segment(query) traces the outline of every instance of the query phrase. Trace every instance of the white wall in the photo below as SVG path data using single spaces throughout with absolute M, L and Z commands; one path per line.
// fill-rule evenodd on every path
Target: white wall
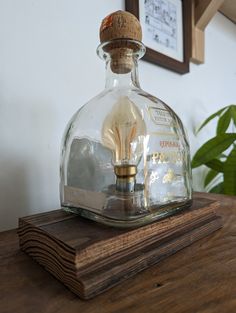
M 123 0 L 101 0 L 97 1 L 59 0 L 0 0 L 0 230 L 16 227 L 18 217 L 42 211 L 47 211 L 59 207 L 59 164 L 60 142 L 66 123 L 77 108 L 101 90 L 104 84 L 104 64 L 96 55 L 95 51 L 98 44 L 98 31 L 101 20 L 109 13 L 124 8 Z M 140 65 L 140 78 L 143 88 L 170 104 L 182 119 L 189 132 L 192 154 L 208 138 L 213 134 L 212 126 L 196 138 L 193 134 L 194 127 L 210 114 L 219 108 L 236 101 L 236 26 L 220 14 L 217 14 L 206 30 L 206 57 L 205 64 L 199 66 L 192 64 L 190 73 L 182 76 L 143 61 Z M 195 189 L 202 189 L 202 169 L 195 180 Z

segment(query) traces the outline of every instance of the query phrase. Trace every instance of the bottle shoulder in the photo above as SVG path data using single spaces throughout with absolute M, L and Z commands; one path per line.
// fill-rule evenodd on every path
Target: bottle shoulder
M 108 102 L 110 109 L 113 103 L 120 100 L 120 98 L 128 97 L 132 101 L 139 107 L 142 108 L 150 106 L 169 111 L 171 111 L 175 116 L 176 114 L 171 107 L 159 98 L 147 92 L 140 88 L 132 87 L 134 88 L 115 88 L 105 89 L 92 98 L 87 102 L 79 108 L 75 114 L 76 115 L 81 112 L 85 110 L 99 111 L 105 107 Z
M 172 110 L 170 106 L 157 97 L 152 95 L 145 91 L 139 88 L 112 88 L 110 89 L 105 89 L 87 102 L 75 113 L 68 124 L 67 129 L 77 128 L 77 126 L 84 129 L 90 129 L 94 127 L 101 129 L 104 121 L 114 108 L 114 107 L 119 105 L 119 111 L 121 106 L 124 108 L 122 115 L 126 112 L 131 102 L 140 113 L 147 126 L 153 130 L 158 129 L 166 130 L 170 128 L 175 128 L 180 137 L 185 133 L 183 125 L 176 113 Z

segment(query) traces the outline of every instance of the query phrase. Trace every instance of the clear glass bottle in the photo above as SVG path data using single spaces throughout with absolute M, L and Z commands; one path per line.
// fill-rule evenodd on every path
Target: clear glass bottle
M 181 121 L 171 108 L 157 98 L 149 94 L 141 89 L 138 78 L 138 59 L 145 54 L 145 47 L 140 41 L 124 38 L 104 42 L 97 48 L 97 53 L 106 63 L 106 81 L 104 91 L 91 100 L 79 109 L 72 118 L 67 127 L 64 135 L 61 158 L 61 204 L 64 209 L 78 214 L 82 216 L 111 226 L 126 227 L 139 226 L 173 214 L 180 210 L 190 206 L 192 197 L 190 155 L 189 146 L 183 126 Z

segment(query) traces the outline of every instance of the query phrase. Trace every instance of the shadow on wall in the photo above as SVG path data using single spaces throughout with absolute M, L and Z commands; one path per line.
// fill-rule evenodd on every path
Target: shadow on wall
M 0 185 L 0 231 L 15 227 L 18 223 L 18 217 L 28 215 L 30 212 L 31 203 L 30 194 L 29 164 L 26 160 L 22 161 L 14 159 L 9 158 L 3 159 L 1 158 Z M 32 159 L 30 162 L 32 163 Z

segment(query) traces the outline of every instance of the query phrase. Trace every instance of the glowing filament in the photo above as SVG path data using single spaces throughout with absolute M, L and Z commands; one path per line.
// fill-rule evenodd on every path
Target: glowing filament
M 146 126 L 141 114 L 141 113 L 134 103 L 130 101 L 128 97 L 121 97 L 119 101 L 113 105 L 111 112 L 107 115 L 102 128 L 102 139 L 103 145 L 112 150 L 113 154 L 113 160 L 114 164 L 137 164 L 142 156 L 143 150 L 143 143 L 146 133 Z

